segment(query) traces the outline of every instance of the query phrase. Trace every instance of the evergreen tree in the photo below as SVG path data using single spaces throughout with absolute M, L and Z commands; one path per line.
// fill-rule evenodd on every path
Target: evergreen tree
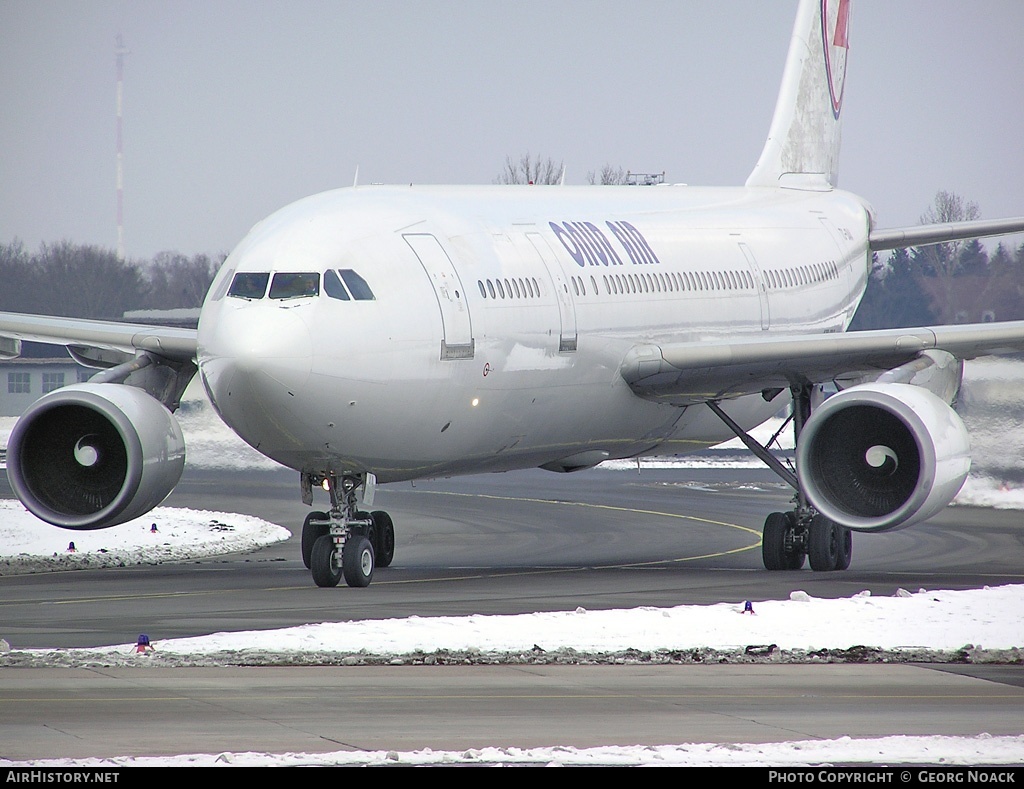
M 879 263 L 876 256 L 864 297 L 851 324 L 851 330 L 891 328 L 902 328 L 934 324 L 935 320 L 928 298 L 920 286 L 920 281 L 916 274 L 916 265 L 907 249 L 895 249 L 885 263 Z

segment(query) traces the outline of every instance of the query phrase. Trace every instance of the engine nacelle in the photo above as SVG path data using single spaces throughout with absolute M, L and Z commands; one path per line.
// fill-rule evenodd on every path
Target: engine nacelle
M 140 389 L 118 384 L 85 384 L 64 387 L 40 398 L 23 414 L 10 435 L 7 454 L 8 475 L 14 492 L 27 509 L 41 519 L 59 527 L 77 530 L 107 528 L 141 516 L 163 501 L 181 478 L 185 457 L 184 439 L 178 422 L 162 404 Z
M 852 387 L 829 398 L 812 413 L 801 433 L 797 454 L 797 468 L 800 484 L 813 506 L 826 517 L 852 529 L 864 531 L 886 531 L 905 527 L 931 517 L 948 504 L 960 490 L 970 469 L 969 438 L 965 426 L 954 410 L 929 391 L 909 384 L 875 383 Z

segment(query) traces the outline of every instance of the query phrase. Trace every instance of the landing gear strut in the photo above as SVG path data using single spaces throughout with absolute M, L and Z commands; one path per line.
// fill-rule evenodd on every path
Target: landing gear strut
M 767 570 L 797 570 L 802 568 L 807 558 L 813 571 L 847 570 L 850 565 L 852 554 L 852 534 L 850 529 L 835 523 L 816 511 L 808 502 L 800 486 L 796 474 L 751 437 L 713 401 L 707 405 L 724 421 L 753 453 L 796 490 L 795 507 L 792 511 L 771 513 L 765 520 L 762 539 L 762 559 Z M 799 443 L 800 433 L 811 412 L 811 401 L 814 388 L 810 383 L 792 386 L 794 438 Z M 765 398 L 769 400 L 779 393 L 775 391 L 765 393 Z
M 366 587 L 371 583 L 376 566 L 387 567 L 393 559 L 395 542 L 393 521 L 385 511 L 366 512 L 359 509 L 360 498 L 368 502 L 367 487 L 372 488 L 372 475 L 327 475 L 318 480 L 330 492 L 331 508 L 327 513 L 315 511 L 306 516 L 302 531 L 301 547 L 303 562 L 310 571 L 317 587 L 335 587 L 343 578 L 349 587 Z M 308 491 L 311 503 L 312 476 L 303 476 L 304 499 Z

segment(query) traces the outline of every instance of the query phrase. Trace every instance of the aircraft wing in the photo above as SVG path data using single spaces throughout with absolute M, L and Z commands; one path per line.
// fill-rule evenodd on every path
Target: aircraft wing
M 869 250 L 876 251 L 941 243 L 958 240 L 992 236 L 1013 233 L 1024 232 L 1024 217 L 942 223 L 878 230 L 872 230 L 869 235 Z
M 0 358 L 13 358 L 19 356 L 21 340 L 68 346 L 120 351 L 133 355 L 138 351 L 149 351 L 159 356 L 176 361 L 193 361 L 196 355 L 197 332 L 193 329 L 48 316 L 0 312 Z
M 961 359 L 1024 351 L 1024 321 L 868 331 L 818 335 L 772 335 L 762 338 L 637 345 L 628 352 L 619 371 L 637 396 L 656 401 L 684 405 L 789 387 L 794 384 L 823 382 L 885 372 L 913 360 L 928 350 L 941 350 Z

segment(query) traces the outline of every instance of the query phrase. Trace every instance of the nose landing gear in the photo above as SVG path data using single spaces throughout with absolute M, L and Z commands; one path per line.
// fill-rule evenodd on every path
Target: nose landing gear
M 332 506 L 329 512 L 314 511 L 308 514 L 303 525 L 301 543 L 302 558 L 305 565 L 310 570 L 315 584 L 320 587 L 335 587 L 343 577 L 347 586 L 354 587 L 366 587 L 371 583 L 376 566 L 387 567 L 393 561 L 395 541 L 393 521 L 385 511 L 366 512 L 359 509 L 360 499 L 367 501 L 373 497 L 367 494 L 367 487 L 372 488 L 372 474 L 342 476 L 328 475 L 319 479 L 330 493 Z M 304 499 L 311 503 L 312 475 L 303 475 Z

